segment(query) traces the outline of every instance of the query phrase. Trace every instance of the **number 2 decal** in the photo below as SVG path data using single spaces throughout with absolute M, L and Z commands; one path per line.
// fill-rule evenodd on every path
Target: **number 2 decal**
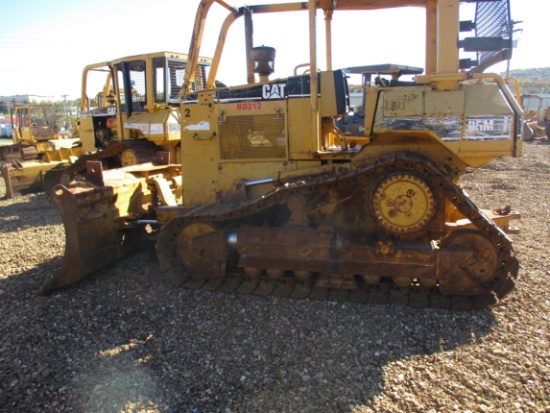
M 185 116 L 186 117 L 190 117 L 190 109 L 186 108 L 185 110 L 184 108 Z

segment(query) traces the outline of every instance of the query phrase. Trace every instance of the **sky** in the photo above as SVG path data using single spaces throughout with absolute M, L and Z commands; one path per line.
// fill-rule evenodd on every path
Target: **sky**
M 82 70 L 86 65 L 134 55 L 159 51 L 188 52 L 193 25 L 199 0 L 72 0 L 19 0 L 4 3 L 0 8 L 0 96 L 23 95 L 28 94 L 41 97 L 45 100 L 58 100 L 65 94 L 69 100 L 79 98 Z M 401 9 L 358 13 L 344 12 L 335 14 L 333 18 L 333 56 L 334 68 L 373 64 L 392 63 L 424 67 L 424 11 L 418 8 Z M 286 77 L 293 74 L 294 67 L 308 61 L 307 30 L 308 12 L 282 13 L 278 19 L 256 16 L 254 22 L 254 45 L 274 46 L 277 50 L 274 77 Z M 550 67 L 550 58 L 545 47 L 548 38 L 546 0 L 510 0 L 513 21 L 522 21 L 514 27 L 520 30 L 510 69 L 525 68 Z M 230 30 L 217 78 L 228 85 L 246 84 L 246 73 L 243 50 L 243 23 L 238 21 Z M 212 8 L 206 28 L 201 55 L 212 56 L 220 25 L 227 13 L 217 6 Z M 506 64 L 500 64 L 487 70 L 493 72 L 505 72 Z M 229 4 L 239 7 L 247 3 L 242 0 L 225 0 Z M 266 3 L 270 1 L 248 0 L 247 4 Z M 318 25 L 323 27 L 323 16 L 318 14 Z M 324 69 L 324 59 L 319 59 L 319 68 Z M 317 49 L 322 53 L 323 47 Z

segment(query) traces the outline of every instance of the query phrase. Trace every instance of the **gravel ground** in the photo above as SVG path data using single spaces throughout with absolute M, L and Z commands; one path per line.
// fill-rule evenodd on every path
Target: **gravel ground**
M 0 318 L 0 412 L 418 412 L 538 412 L 550 406 L 550 294 L 547 281 L 549 275 L 550 207 L 546 197 L 550 192 L 550 144 L 545 140 L 525 145 L 524 158 L 498 160 L 467 176 L 462 183 L 479 207 L 501 207 L 508 204 L 522 212 L 521 233 L 512 237 L 522 265 L 516 290 L 495 308 L 471 311 L 457 311 L 274 298 L 182 290 L 169 287 L 160 276 L 154 253 L 149 251 L 128 258 L 67 289 L 45 296 L 36 293 L 44 281 L 59 268 L 64 246 L 64 233 L 58 213 L 42 193 L 0 202 Z

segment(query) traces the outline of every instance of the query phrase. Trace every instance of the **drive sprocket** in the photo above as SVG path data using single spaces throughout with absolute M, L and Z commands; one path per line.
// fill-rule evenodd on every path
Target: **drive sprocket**
M 425 228 L 435 215 L 437 208 L 437 201 L 430 187 L 422 178 L 410 173 L 402 173 L 398 172 L 382 180 L 375 189 L 371 204 L 375 219 L 382 228 L 390 233 L 398 235 L 418 232 Z

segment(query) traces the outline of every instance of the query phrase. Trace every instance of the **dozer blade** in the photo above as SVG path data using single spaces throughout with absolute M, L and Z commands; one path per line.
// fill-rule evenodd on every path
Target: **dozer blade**
M 58 168 L 65 168 L 70 165 L 71 159 L 79 157 L 82 153 L 81 147 L 74 148 L 63 148 L 56 150 L 49 151 L 41 155 L 41 159 L 23 160 L 13 159 L 8 162 L 4 161 L 0 161 L 0 177 L 4 179 L 5 193 L 0 188 L 0 197 L 4 197 L 8 199 L 15 197 L 18 193 L 39 192 L 43 187 L 44 176 L 53 169 Z
M 3 182 L 0 181 L 0 198 L 4 198 L 9 199 L 13 198 L 14 194 L 13 187 L 11 181 L 10 168 L 8 164 L 2 163 L 0 166 L 0 178 L 2 178 Z
M 141 193 L 139 180 L 134 183 L 129 182 L 116 186 L 107 186 L 92 188 L 67 188 L 61 185 L 55 186 L 52 192 L 52 197 L 59 211 L 63 221 L 66 237 L 65 251 L 61 267 L 57 274 L 42 287 L 45 292 L 72 284 L 82 279 L 96 270 L 103 267 L 140 248 L 143 244 L 145 230 L 141 227 L 125 227 L 120 217 L 126 216 L 131 205 L 139 201 Z
M 42 184 L 44 192 L 50 197 L 54 185 L 68 183 L 77 174 L 85 172 L 87 168 L 87 162 L 92 161 L 106 161 L 115 164 L 117 158 L 121 153 L 130 147 L 126 144 L 118 142 L 112 145 L 107 148 L 97 152 L 88 154 L 80 153 L 76 162 L 60 164 L 56 167 L 45 171 Z
M 17 194 L 38 191 L 42 190 L 42 177 L 46 170 L 53 168 L 60 163 L 45 163 L 33 160 L 21 162 L 17 161 L 13 161 L 9 164 L 5 163 L 0 164 L 0 172 L 1 176 L 4 180 L 5 188 L 5 193 L 1 193 L 0 197 L 4 197 L 8 199 L 14 198 Z

